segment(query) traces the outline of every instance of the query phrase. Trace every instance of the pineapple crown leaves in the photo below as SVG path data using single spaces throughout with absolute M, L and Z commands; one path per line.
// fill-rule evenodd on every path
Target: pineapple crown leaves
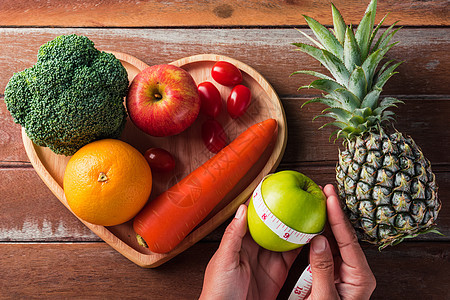
M 387 109 L 404 102 L 391 97 L 379 100 L 384 85 L 392 76 L 396 74 L 395 70 L 402 62 L 395 63 L 392 59 L 379 68 L 378 66 L 388 52 L 396 43 L 390 43 L 391 39 L 400 28 L 394 29 L 396 22 L 389 27 L 377 38 L 377 34 L 387 16 L 387 14 L 374 29 L 377 0 L 371 0 L 355 32 L 352 25 L 347 25 L 338 9 L 332 3 L 333 30 L 329 30 L 311 17 L 303 16 L 316 38 L 314 39 L 305 33 L 299 30 L 306 38 L 313 42 L 314 46 L 303 43 L 292 43 L 297 47 L 296 50 L 306 53 L 321 63 L 330 73 L 332 77 L 315 71 L 305 70 L 296 71 L 290 75 L 301 74 L 311 75 L 320 79 L 298 89 L 311 88 L 320 90 L 326 93 L 319 97 L 305 102 L 302 106 L 311 103 L 321 103 L 327 106 L 318 117 L 330 117 L 336 120 L 319 128 L 331 125 L 339 128 L 331 134 L 337 139 L 341 137 L 348 139 L 360 135 L 375 128 L 384 121 L 394 121 L 394 114 Z

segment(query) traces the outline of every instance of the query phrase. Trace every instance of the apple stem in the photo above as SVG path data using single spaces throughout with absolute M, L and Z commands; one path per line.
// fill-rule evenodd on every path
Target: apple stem
M 162 95 L 158 93 L 155 93 L 154 96 L 156 100 L 161 100 L 162 99 Z

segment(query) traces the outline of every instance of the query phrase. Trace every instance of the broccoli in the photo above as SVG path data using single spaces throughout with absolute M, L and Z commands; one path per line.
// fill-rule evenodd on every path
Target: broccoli
M 57 154 L 72 155 L 83 146 L 95 140 L 105 138 L 118 138 L 125 127 L 127 115 L 123 100 L 126 95 L 129 82 L 127 72 L 120 62 L 113 54 L 100 51 L 95 48 L 93 43 L 89 38 L 73 34 L 59 36 L 43 45 L 39 48 L 36 64 L 29 68 L 14 74 L 9 81 L 5 90 L 5 100 L 7 108 L 13 117 L 15 122 L 21 125 L 30 139 L 39 146 L 48 147 Z

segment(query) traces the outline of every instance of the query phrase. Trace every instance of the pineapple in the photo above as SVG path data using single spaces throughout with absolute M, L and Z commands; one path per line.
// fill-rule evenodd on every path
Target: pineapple
M 343 150 L 339 150 L 339 160 L 336 167 L 336 177 L 339 196 L 346 204 L 346 210 L 352 223 L 357 230 L 361 239 L 377 245 L 380 250 L 389 245 L 395 245 L 407 238 L 411 238 L 423 233 L 432 232 L 439 233 L 435 228 L 435 221 L 441 206 L 437 193 L 438 188 L 429 162 L 424 156 L 421 150 L 410 137 L 405 137 L 391 126 L 395 114 L 388 109 L 404 102 L 391 97 L 379 98 L 383 87 L 400 63 L 389 61 L 378 67 L 385 55 L 396 43 L 389 43 L 399 28 L 394 30 L 395 23 L 385 30 L 383 34 L 377 34 L 385 18 L 374 29 L 374 23 L 377 1 L 371 0 L 361 21 L 354 32 L 352 26 L 347 26 L 337 8 L 332 3 L 333 33 L 312 18 L 304 16 L 317 41 L 300 31 L 316 45 L 314 46 L 302 43 L 294 43 L 298 50 L 311 56 L 317 60 L 330 72 L 331 76 L 312 71 L 303 70 L 292 73 L 313 75 L 318 78 L 309 85 L 299 88 L 314 88 L 325 92 L 322 96 L 308 101 L 302 105 L 310 103 L 320 103 L 329 106 L 317 117 L 328 117 L 334 120 L 322 126 L 334 125 L 337 129 L 332 135 L 343 139 Z

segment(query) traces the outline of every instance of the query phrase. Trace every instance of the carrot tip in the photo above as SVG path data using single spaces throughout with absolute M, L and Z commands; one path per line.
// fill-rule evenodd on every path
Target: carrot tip
M 144 239 L 138 234 L 136 234 L 136 238 L 139 245 L 145 248 L 148 248 L 148 246 Z

